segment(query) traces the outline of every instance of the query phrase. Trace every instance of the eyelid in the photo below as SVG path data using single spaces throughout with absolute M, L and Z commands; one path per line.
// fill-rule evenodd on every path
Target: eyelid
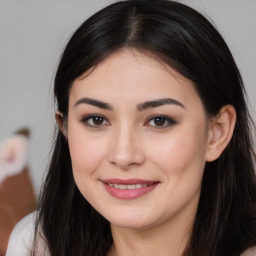
M 144 126 L 149 126 L 155 129 L 164 129 L 176 124 L 177 124 L 177 121 L 170 117 L 162 114 L 158 114 L 148 117 L 148 118 L 144 124 Z M 98 129 L 111 125 L 107 118 L 104 116 L 100 114 L 88 114 L 81 119 L 81 122 L 85 125 L 92 128 L 98 128 Z M 159 125 L 154 125 L 148 124 L 152 121 L 157 118 L 161 118 L 165 120 L 166 124 L 158 126 Z M 91 124 L 87 121 L 89 120 L 97 117 L 103 119 L 103 123 L 99 124 Z
M 99 114 L 89 114 L 85 116 L 81 119 L 81 121 L 82 123 L 89 127 L 95 128 L 99 128 L 98 129 L 103 127 L 105 126 L 109 126 L 110 124 L 110 123 L 103 115 Z M 94 125 L 88 123 L 88 119 L 89 120 L 93 118 L 95 118 L 98 117 L 104 119 L 105 122 L 107 122 L 107 125 L 106 123 L 97 125 L 96 124 Z
M 168 128 L 173 125 L 177 124 L 178 122 L 176 121 L 172 118 L 168 116 L 164 115 L 152 115 L 154 116 L 150 116 L 147 120 L 145 124 L 145 126 L 150 126 L 155 129 L 163 129 Z M 152 126 L 154 125 L 148 125 L 149 122 L 157 118 L 161 118 L 166 119 L 164 120 L 168 122 L 168 124 L 167 125 L 161 126 L 156 126 L 158 125 Z

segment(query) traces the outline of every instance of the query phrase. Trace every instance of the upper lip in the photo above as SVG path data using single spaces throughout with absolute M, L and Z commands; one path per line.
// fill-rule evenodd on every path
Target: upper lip
M 144 184 L 151 185 L 157 183 L 159 183 L 159 181 L 148 180 L 138 179 L 119 179 L 113 178 L 115 179 L 107 179 L 101 180 L 102 182 L 110 184 L 118 184 L 125 185 L 140 184 Z

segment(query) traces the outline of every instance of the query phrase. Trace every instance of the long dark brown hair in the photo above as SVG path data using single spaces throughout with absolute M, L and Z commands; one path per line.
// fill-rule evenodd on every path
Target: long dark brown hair
M 66 117 L 68 113 L 68 101 L 70 88 L 74 80 L 87 70 L 95 66 L 112 53 L 123 48 L 134 48 L 140 51 L 150 52 L 192 81 L 202 101 L 207 115 L 214 116 L 225 104 L 230 104 L 235 107 L 237 114 L 237 121 L 232 139 L 222 154 L 216 161 L 207 163 L 204 172 L 201 195 L 191 237 L 183 256 L 237 256 L 248 247 L 256 244 L 255 204 L 256 200 L 256 182 L 253 162 L 255 158 L 251 134 L 254 127 L 247 109 L 245 92 L 241 76 L 228 47 L 221 36 L 212 24 L 203 16 L 191 8 L 174 1 L 160 0 L 143 1 L 139 0 L 117 2 L 103 9 L 92 16 L 81 25 L 70 39 L 61 57 L 55 79 L 54 91 L 58 110 Z M 109 222 L 100 215 L 86 200 L 80 193 L 74 181 L 68 144 L 61 132 L 57 131 L 48 172 L 42 191 L 37 223 L 37 230 L 41 230 L 51 256 L 105 256 L 113 242 Z

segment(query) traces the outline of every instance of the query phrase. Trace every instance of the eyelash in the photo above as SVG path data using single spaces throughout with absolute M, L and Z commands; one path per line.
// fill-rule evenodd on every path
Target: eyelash
M 163 115 L 154 115 L 156 116 L 151 116 L 146 122 L 144 125 L 145 126 L 150 126 L 156 129 L 162 129 L 167 128 L 171 126 L 176 124 L 177 122 L 173 119 L 167 116 Z M 110 124 L 110 123 L 104 116 L 96 114 L 92 114 L 85 117 L 81 120 L 85 125 L 94 128 L 101 128 L 104 126 L 109 126 Z M 157 120 L 161 122 L 162 121 L 164 121 L 163 125 L 158 125 L 156 124 Z M 99 120 L 98 121 L 103 122 L 98 124 L 92 123 L 90 123 L 90 121 L 93 122 L 97 121 L 98 118 Z M 151 120 L 152 121 L 154 122 L 154 125 L 150 125 Z
M 110 124 L 106 119 L 105 117 L 97 114 L 92 114 L 90 115 L 89 115 L 85 117 L 81 120 L 85 125 L 93 128 L 101 128 L 103 126 L 110 125 Z M 91 120 L 92 122 L 96 121 L 97 118 L 101 119 L 104 122 L 100 124 L 90 124 L 89 121 Z
M 151 117 L 150 117 L 146 123 L 145 122 L 145 126 L 150 126 L 149 124 L 152 120 L 154 123 L 155 125 L 151 125 L 153 128 L 158 129 L 164 129 L 176 124 L 178 123 L 173 119 L 167 116 L 163 115 L 156 115 Z M 164 121 L 164 125 L 159 125 L 161 126 L 156 125 L 157 118 L 158 119 L 160 119 L 160 121 Z

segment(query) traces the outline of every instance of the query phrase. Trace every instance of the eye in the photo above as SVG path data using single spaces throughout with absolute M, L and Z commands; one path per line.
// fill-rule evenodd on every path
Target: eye
M 145 125 L 147 126 L 151 126 L 155 128 L 166 128 L 177 123 L 177 122 L 172 119 L 172 118 L 162 115 L 158 115 L 153 117 L 152 117 L 147 121 Z
M 82 119 L 82 121 L 85 125 L 95 128 L 99 128 L 103 126 L 105 126 L 110 124 L 103 116 L 99 115 L 90 115 L 86 116 L 86 117 Z

